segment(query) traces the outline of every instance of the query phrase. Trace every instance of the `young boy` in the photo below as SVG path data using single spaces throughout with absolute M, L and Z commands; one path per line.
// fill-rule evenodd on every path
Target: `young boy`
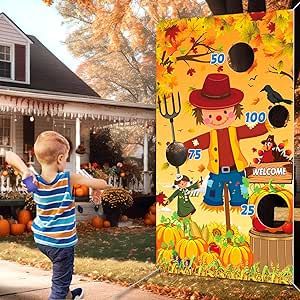
M 75 211 L 75 203 L 71 193 L 71 187 L 75 184 L 83 184 L 95 189 L 104 189 L 108 187 L 104 180 L 87 178 L 77 174 L 72 174 L 64 171 L 69 153 L 70 146 L 66 138 L 54 131 L 45 131 L 38 136 L 34 146 L 34 152 L 37 159 L 41 166 L 41 174 L 34 176 L 24 163 L 19 156 L 12 152 L 6 152 L 6 162 L 10 165 L 20 170 L 23 178 L 33 175 L 37 186 L 37 190 L 34 194 L 34 198 L 37 208 L 37 215 L 32 226 L 35 241 L 39 250 L 49 258 L 53 264 L 52 288 L 49 300 L 60 299 L 83 299 L 83 289 L 79 288 L 70 291 L 69 288 L 72 278 L 74 263 L 74 247 L 77 242 Z

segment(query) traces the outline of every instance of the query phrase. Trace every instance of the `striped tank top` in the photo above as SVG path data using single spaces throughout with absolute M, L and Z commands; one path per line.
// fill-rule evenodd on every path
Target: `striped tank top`
M 36 204 L 37 215 L 33 223 L 32 228 L 34 235 L 34 239 L 36 243 L 59 248 L 64 248 L 73 246 L 77 243 L 76 224 L 75 203 L 71 193 L 70 182 L 70 172 L 60 172 L 51 183 L 46 182 L 42 177 L 38 175 L 36 176 L 38 189 L 34 194 L 34 200 Z

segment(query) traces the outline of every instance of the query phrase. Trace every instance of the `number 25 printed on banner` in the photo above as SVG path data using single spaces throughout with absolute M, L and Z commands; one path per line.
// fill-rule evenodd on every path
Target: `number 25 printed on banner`
M 241 205 L 241 215 L 244 216 L 253 216 L 255 212 L 255 206 L 253 204 L 247 205 L 248 204 L 245 204 Z

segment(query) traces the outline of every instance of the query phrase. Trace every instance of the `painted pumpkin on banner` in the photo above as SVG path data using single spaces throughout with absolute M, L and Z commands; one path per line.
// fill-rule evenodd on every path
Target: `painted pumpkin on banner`
M 247 244 L 243 244 L 245 245 L 239 246 L 229 245 L 225 248 L 221 250 L 221 260 L 224 266 L 233 265 L 231 266 L 240 267 L 251 266 L 253 263 L 253 255 L 250 248 Z
M 176 244 L 175 249 L 181 259 L 191 259 L 200 256 L 200 255 L 208 250 L 208 245 L 206 241 L 200 238 L 193 238 L 191 239 L 187 238 L 183 238 Z
M 212 263 L 212 262 L 220 259 L 220 256 L 215 252 L 205 252 L 201 253 L 198 259 L 198 262 L 201 264 L 206 264 L 208 265 Z
M 160 248 L 159 250 L 158 248 L 157 255 L 157 261 L 164 261 L 168 262 L 172 260 L 173 254 L 173 250 L 171 249 L 166 249 Z
M 184 235 L 183 231 L 176 226 L 174 225 L 164 225 L 160 224 L 156 229 L 156 247 L 157 249 L 161 248 L 162 244 L 163 243 L 165 243 L 170 249 L 173 245 L 173 248 L 184 236 Z

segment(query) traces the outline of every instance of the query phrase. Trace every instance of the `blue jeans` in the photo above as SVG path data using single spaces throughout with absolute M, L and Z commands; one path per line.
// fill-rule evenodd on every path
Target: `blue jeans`
M 242 179 L 245 175 L 244 171 L 239 172 L 235 170 L 228 173 L 222 173 L 216 174 L 210 173 L 206 191 L 204 198 L 204 203 L 211 206 L 221 206 L 224 204 L 223 197 L 223 193 L 224 185 L 227 184 L 229 189 L 230 197 L 230 206 L 240 206 L 243 204 L 247 204 L 248 200 L 244 198 L 242 194 L 241 189 L 246 190 L 246 187 L 242 184 Z
M 65 299 L 69 291 L 69 287 L 71 283 L 72 279 L 74 263 L 74 246 L 66 248 L 57 248 L 39 244 L 37 244 L 38 249 L 49 258 L 53 264 L 53 269 L 52 282 L 51 293 L 48 300 L 61 299 Z

